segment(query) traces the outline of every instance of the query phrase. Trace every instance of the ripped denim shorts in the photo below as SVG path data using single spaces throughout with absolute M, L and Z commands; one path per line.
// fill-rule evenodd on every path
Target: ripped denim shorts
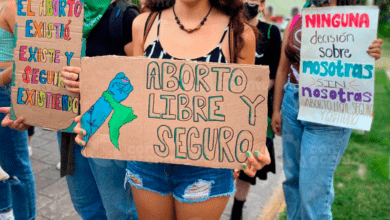
M 164 196 L 170 194 L 177 200 L 185 203 L 202 202 L 214 197 L 231 196 L 235 191 L 235 187 L 233 177 L 233 170 L 229 169 L 219 169 L 182 165 L 155 163 L 129 161 L 127 164 L 127 168 L 126 181 L 137 188 L 143 189 L 158 193 Z

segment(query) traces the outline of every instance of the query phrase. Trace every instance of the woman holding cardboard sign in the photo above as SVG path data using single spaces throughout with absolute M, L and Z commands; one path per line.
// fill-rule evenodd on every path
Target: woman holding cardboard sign
M 178 59 L 187 59 L 195 61 L 204 61 L 230 63 L 254 64 L 255 58 L 255 34 L 249 25 L 244 24 L 242 18 L 243 4 L 241 0 L 223 0 L 219 1 L 199 0 L 178 0 L 174 1 L 146 1 L 146 7 L 153 12 L 145 13 L 136 18 L 133 24 L 133 40 L 134 56 L 147 56 L 151 58 Z M 138 162 L 128 162 L 128 171 L 126 181 L 131 184 L 138 215 L 142 219 L 219 219 L 228 201 L 229 197 L 234 192 L 233 171 L 228 169 L 215 169 L 181 165 Z M 243 164 L 244 172 L 251 176 L 265 165 L 270 163 L 270 157 L 267 150 L 264 154 L 257 152 L 248 152 L 249 159 L 247 164 Z M 81 137 L 87 133 L 78 124 L 74 131 L 79 134 L 76 139 L 77 143 L 85 144 Z M 229 39 L 228 34 L 231 27 L 229 23 L 234 27 L 231 32 L 235 37 L 230 39 L 235 47 L 233 51 L 237 52 L 229 56 Z M 75 119 L 78 123 L 80 118 Z
M 302 16 L 298 15 L 289 24 L 285 31 L 282 46 L 282 52 L 276 79 L 275 90 L 274 109 L 272 121 L 271 125 L 275 133 L 283 136 L 284 172 L 285 170 L 286 179 L 283 185 L 287 208 L 287 219 L 332 219 L 331 206 L 334 199 L 333 177 L 336 168 L 348 144 L 351 132 L 351 129 L 309 122 L 297 119 L 300 102 L 299 101 L 299 76 L 302 21 Z M 311 4 L 315 7 L 322 7 L 344 5 L 353 5 L 355 1 L 333 0 L 313 0 L 307 4 Z M 368 55 L 378 60 L 381 56 L 381 48 L 382 40 L 377 39 L 372 42 L 367 51 Z
M 23 117 L 14 122 L 8 119 L 9 115 L 3 114 L 8 112 L 9 108 L 2 108 L 0 115 L 0 120 L 3 121 L 0 131 L 0 165 L 9 175 L 9 179 L 0 182 L 0 219 L 16 219 L 27 220 L 34 219 L 36 215 L 35 198 L 35 182 L 29 156 L 27 141 L 27 131 L 19 131 L 11 129 L 25 130 L 29 127 L 22 123 Z M 11 105 L 10 101 L 12 72 L 13 50 L 15 27 L 16 5 L 14 0 L 0 0 L 0 107 L 8 107 Z

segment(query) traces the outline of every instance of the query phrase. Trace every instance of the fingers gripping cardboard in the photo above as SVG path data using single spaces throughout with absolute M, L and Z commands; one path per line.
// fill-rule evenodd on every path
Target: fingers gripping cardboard
M 199 166 L 221 168 L 241 168 L 240 163 L 247 161 L 246 151 L 257 151 L 264 152 L 267 123 L 267 100 L 269 76 L 269 67 L 264 66 L 208 63 L 109 56 L 82 59 L 81 91 L 82 103 L 81 101 L 82 127 L 88 133 L 84 138 L 87 144 L 82 154 L 88 157 L 195 165 Z

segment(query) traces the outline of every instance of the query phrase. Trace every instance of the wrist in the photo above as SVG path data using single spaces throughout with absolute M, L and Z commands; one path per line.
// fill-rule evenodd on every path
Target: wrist
M 276 108 L 278 109 L 273 109 L 273 114 L 280 114 L 281 110 L 280 112 L 280 108 Z

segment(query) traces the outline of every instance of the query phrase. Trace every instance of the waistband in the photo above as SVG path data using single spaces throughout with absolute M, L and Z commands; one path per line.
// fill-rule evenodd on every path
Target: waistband
M 292 83 L 288 81 L 285 85 L 284 88 L 287 89 L 299 90 L 299 84 Z
M 295 84 L 290 82 L 287 82 L 284 87 L 284 91 L 285 93 L 290 92 L 291 94 L 291 91 L 294 95 L 298 95 L 299 93 L 299 84 Z

